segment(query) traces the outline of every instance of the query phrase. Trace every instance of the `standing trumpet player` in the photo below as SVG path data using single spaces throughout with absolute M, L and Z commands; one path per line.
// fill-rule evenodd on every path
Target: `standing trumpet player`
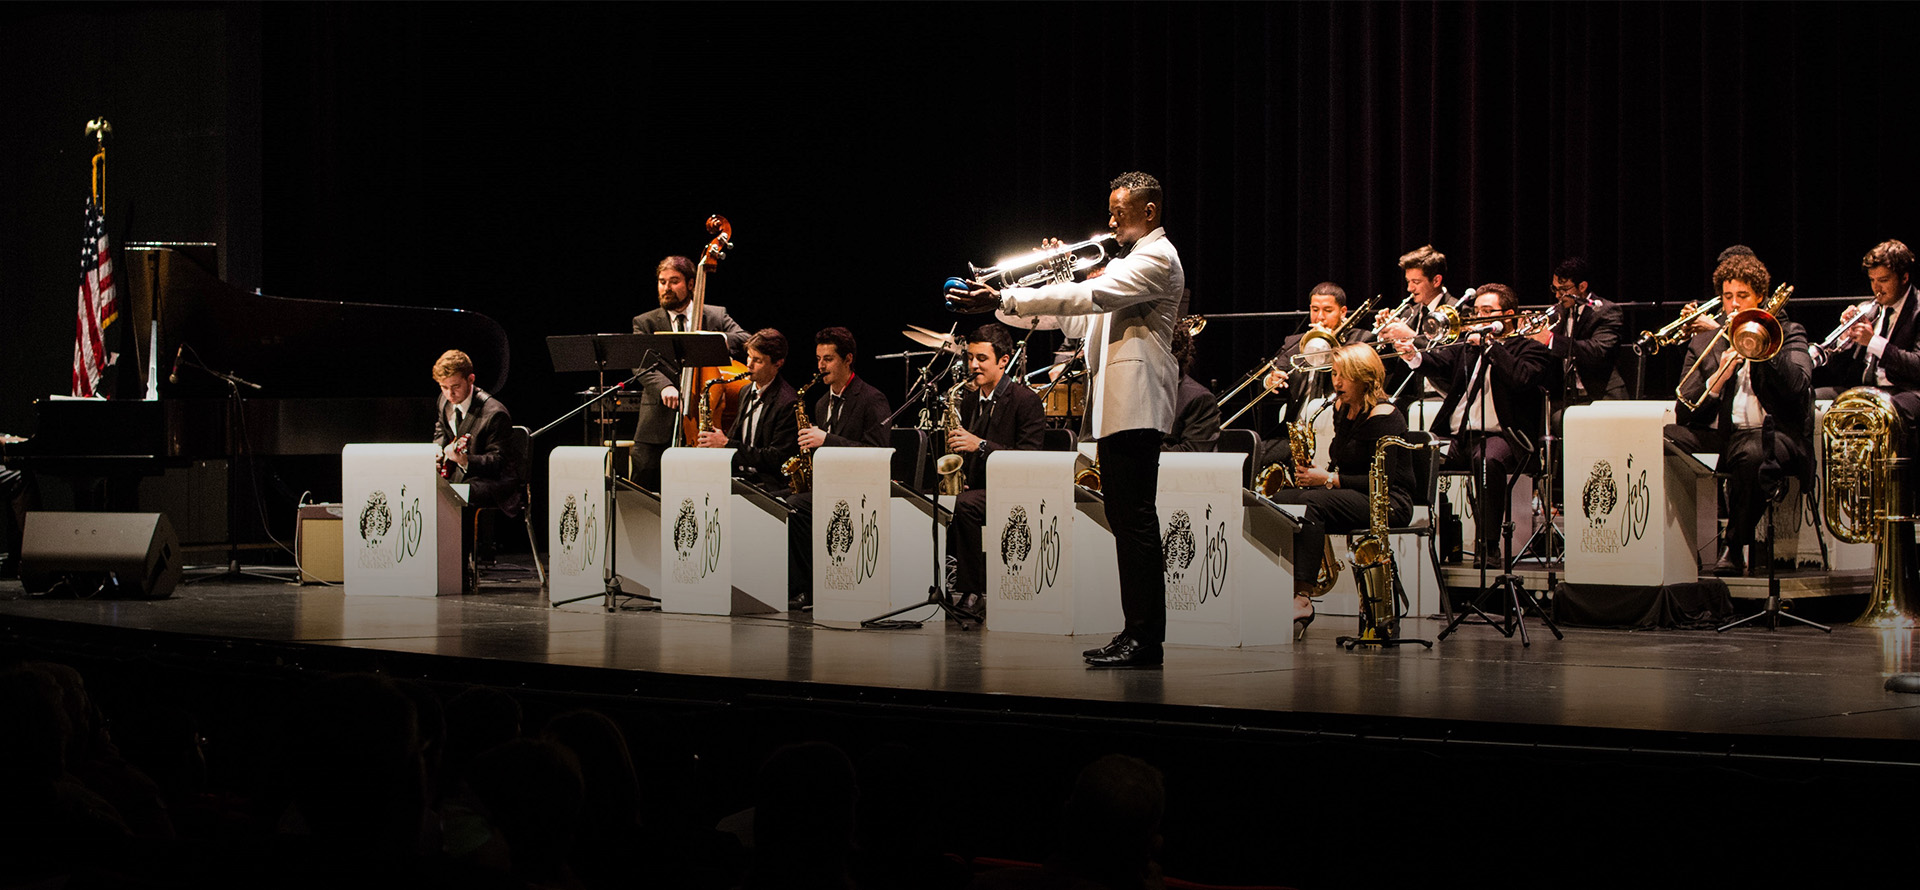
M 966 365 L 974 387 L 958 399 L 961 425 L 945 434 L 948 451 L 960 456 L 965 487 L 957 497 L 947 536 L 947 552 L 954 568 L 948 593 L 958 608 L 981 615 L 985 606 L 985 562 L 982 533 L 985 517 L 987 460 L 995 451 L 1040 451 L 1045 425 L 1045 407 L 1038 395 L 1007 371 L 1014 343 L 1006 327 L 988 322 L 967 337 Z
M 1180 259 L 1163 226 L 1164 206 L 1160 181 L 1149 175 L 1132 171 L 1111 181 L 1108 201 L 1109 227 L 1128 254 L 1111 262 L 1105 274 L 1089 281 L 1056 283 L 1035 288 L 1009 287 L 1004 292 L 977 281 L 969 292 L 948 291 L 948 305 L 959 312 L 982 313 L 998 309 L 1019 317 L 1045 314 L 1063 316 L 1062 331 L 1068 337 L 1083 336 L 1092 382 L 1082 429 L 1097 445 L 1107 515 L 1114 534 L 1125 628 L 1110 644 L 1084 653 L 1092 667 L 1131 668 L 1158 667 L 1162 662 L 1166 623 L 1165 565 L 1156 500 L 1161 435 L 1173 422 L 1179 371 L 1170 347 L 1185 281 Z

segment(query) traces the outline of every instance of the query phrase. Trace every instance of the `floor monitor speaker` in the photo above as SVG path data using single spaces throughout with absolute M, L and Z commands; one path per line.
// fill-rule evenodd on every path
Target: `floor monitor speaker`
M 156 599 L 168 597 L 182 578 L 182 559 L 177 536 L 164 513 L 29 512 L 26 516 L 19 573 L 25 590 L 81 597 L 100 596 L 120 598 Z

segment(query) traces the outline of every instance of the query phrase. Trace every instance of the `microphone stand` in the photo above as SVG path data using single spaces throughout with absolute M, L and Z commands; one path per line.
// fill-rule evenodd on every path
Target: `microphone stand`
M 227 503 L 227 560 L 223 567 L 182 581 L 189 584 L 212 579 L 231 579 L 245 577 L 284 582 L 296 579 L 300 570 L 295 566 L 293 578 L 276 572 L 263 566 L 243 567 L 240 561 L 238 543 L 238 466 L 244 460 L 248 467 L 248 476 L 258 506 L 260 496 L 255 471 L 256 463 L 253 457 L 245 420 L 245 405 L 241 387 L 257 391 L 263 387 L 232 373 L 218 371 L 206 365 L 191 345 L 184 345 L 184 350 L 193 357 L 178 356 L 176 365 L 198 370 L 226 383 L 232 403 L 228 432 L 233 450 L 226 467 Z M 262 514 L 262 529 L 271 536 Z M 196 571 L 207 572 L 207 567 L 197 567 Z
M 607 559 L 603 575 L 603 593 L 585 595 L 551 603 L 552 608 L 603 596 L 605 612 L 618 611 L 621 597 L 641 600 L 658 609 L 659 599 L 650 595 L 625 592 L 621 587 L 617 570 L 617 528 L 618 524 L 617 493 L 621 481 L 609 472 L 604 483 L 604 508 L 607 519 L 605 540 Z M 603 438 L 606 433 L 604 400 L 620 392 L 662 362 L 650 348 L 643 357 L 641 372 L 612 387 L 604 386 L 604 364 L 600 372 L 602 385 L 600 393 L 531 434 L 529 438 L 535 438 L 599 404 Z
M 1498 552 L 1477 554 L 1483 591 L 1495 591 L 1505 596 L 1503 620 L 1496 621 L 1474 601 L 1466 602 L 1437 638 L 1443 640 L 1469 618 L 1478 618 L 1474 623 L 1493 627 L 1510 639 L 1517 629 L 1524 648 L 1531 646 L 1524 622 L 1526 606 L 1530 606 L 1540 615 L 1557 639 L 1565 638 L 1526 588 L 1522 578 L 1510 571 L 1513 522 L 1504 498 L 1507 492 L 1496 493 L 1490 490 L 1488 442 L 1494 434 L 1486 432 L 1486 403 L 1491 397 L 1483 395 L 1492 372 L 1490 355 L 1495 345 L 1495 337 L 1483 336 L 1480 342 L 1477 366 L 1464 395 L 1473 397 L 1474 404 L 1464 407 L 1469 411 L 1479 407 L 1478 430 L 1463 431 L 1463 441 L 1476 434 L 1481 438 L 1476 468 L 1476 484 L 1480 498 L 1502 497 L 1497 507 L 1500 519 Z M 1501 574 L 1488 584 L 1487 569 L 1492 559 L 1500 559 Z M 1476 519 L 1476 535 L 1485 538 L 1485 530 Z

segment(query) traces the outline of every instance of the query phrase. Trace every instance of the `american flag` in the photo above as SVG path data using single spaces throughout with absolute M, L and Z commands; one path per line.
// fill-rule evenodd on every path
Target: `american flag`
M 107 351 L 105 330 L 117 319 L 118 309 L 105 221 L 97 204 L 91 198 L 86 205 L 86 233 L 81 258 L 82 275 L 78 290 L 78 304 L 71 395 L 89 397 L 101 395 L 103 379 L 113 358 Z

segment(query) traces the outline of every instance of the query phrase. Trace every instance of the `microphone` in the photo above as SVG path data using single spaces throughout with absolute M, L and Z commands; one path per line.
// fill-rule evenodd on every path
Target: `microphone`
M 186 344 L 183 340 L 176 350 L 176 355 L 168 379 L 170 384 L 178 384 L 179 380 L 178 373 L 181 367 L 184 351 Z
M 1498 336 L 1505 331 L 1505 324 L 1500 321 L 1494 321 L 1485 324 L 1472 327 L 1467 329 L 1466 333 L 1473 334 L 1487 334 L 1493 336 Z

